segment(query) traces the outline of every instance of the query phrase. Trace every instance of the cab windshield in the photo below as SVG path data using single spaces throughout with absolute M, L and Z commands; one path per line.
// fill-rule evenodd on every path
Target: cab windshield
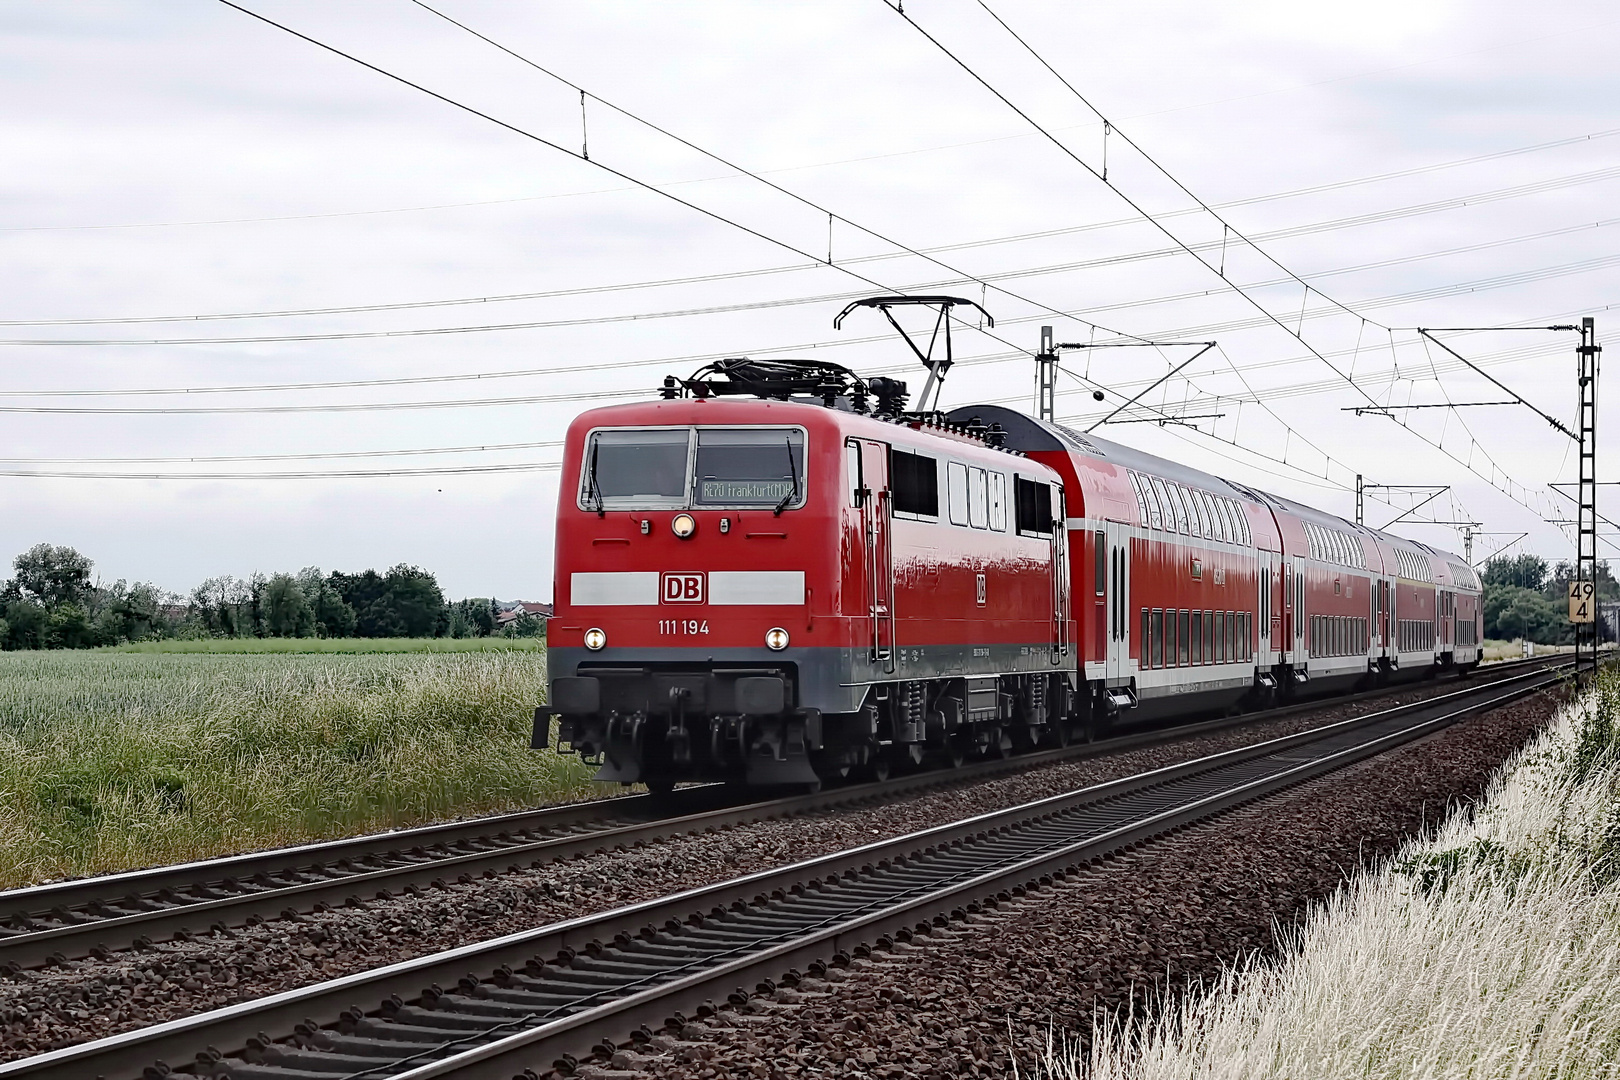
M 610 430 L 593 433 L 587 445 L 581 479 L 580 506 L 586 510 L 690 507 L 787 509 L 804 503 L 804 432 L 795 428 L 704 428 Z

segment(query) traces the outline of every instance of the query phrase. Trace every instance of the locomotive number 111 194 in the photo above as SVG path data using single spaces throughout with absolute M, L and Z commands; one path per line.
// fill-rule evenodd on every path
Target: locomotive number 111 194
M 666 635 L 706 635 L 710 632 L 708 620 L 687 619 L 689 620 L 659 620 L 659 633 Z

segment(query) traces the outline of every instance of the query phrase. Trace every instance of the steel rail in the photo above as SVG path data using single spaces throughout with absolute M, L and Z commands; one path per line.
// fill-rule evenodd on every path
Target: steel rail
M 245 1080 L 324 1078 L 419 1080 L 442 1076 L 500 1078 L 589 1054 L 595 1046 L 722 996 L 745 1001 L 748 991 L 729 988 L 797 977 L 790 969 L 844 959 L 857 945 L 926 932 L 943 918 L 1140 842 L 1422 737 L 1472 713 L 1494 708 L 1562 681 L 1561 673 L 1531 672 L 1303 732 L 607 912 L 530 930 L 2 1065 L 0 1078 L 58 1079 L 165 1075 L 166 1065 L 195 1055 L 197 1072 Z M 248 1058 L 225 1058 L 211 1047 L 244 1048 Z
M 1188 725 L 1153 728 L 1094 742 L 801 795 L 739 803 L 736 792 L 720 784 L 684 789 L 663 796 L 637 795 L 552 807 L 0 892 L 0 970 L 31 968 L 279 918 L 365 902 L 543 865 L 554 861 L 753 822 L 879 803 L 933 788 L 959 785 L 1050 764 L 1177 741 L 1204 733 L 1382 697 L 1418 686 L 1405 684 Z M 1474 677 L 1557 661 L 1548 656 L 1472 672 Z

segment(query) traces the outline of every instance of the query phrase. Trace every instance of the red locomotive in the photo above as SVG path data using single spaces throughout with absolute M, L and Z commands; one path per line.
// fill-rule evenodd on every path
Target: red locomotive
M 942 413 L 905 411 L 905 385 L 818 362 L 730 360 L 665 386 L 661 401 L 590 410 L 568 429 L 557 520 L 555 614 L 549 625 L 552 703 L 536 715 L 535 746 L 544 746 L 552 715 L 559 717 L 559 743 L 601 764 L 599 778 L 665 788 L 690 779 L 793 786 L 1018 750 L 1092 735 L 1122 717 L 1190 716 L 1309 691 L 1326 693 L 1480 660 L 1480 583 L 1461 559 L 1184 466 L 989 404 Z M 931 388 L 950 361 L 931 362 Z

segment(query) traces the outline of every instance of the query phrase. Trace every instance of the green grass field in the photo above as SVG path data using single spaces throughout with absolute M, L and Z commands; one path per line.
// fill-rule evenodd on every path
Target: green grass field
M 341 651 L 335 641 L 330 652 L 116 650 L 0 653 L 0 888 L 71 875 L 104 872 L 573 799 L 594 795 L 589 769 L 572 758 L 528 750 L 532 711 L 544 699 L 546 655 L 530 643 L 472 650 Z

